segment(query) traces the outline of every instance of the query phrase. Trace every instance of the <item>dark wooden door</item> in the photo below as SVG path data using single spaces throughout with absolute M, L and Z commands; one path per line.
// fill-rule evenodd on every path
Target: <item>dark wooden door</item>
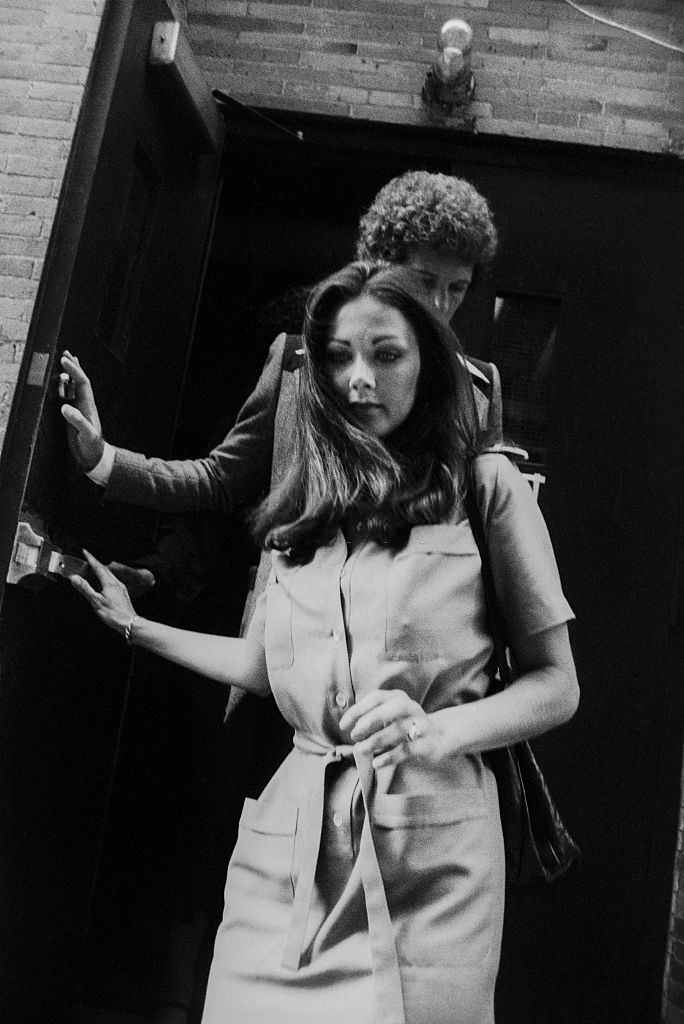
M 169 453 L 192 335 L 216 201 L 221 125 L 214 148 L 193 118 L 181 81 L 170 87 L 147 63 L 155 22 L 173 20 L 164 0 L 122 0 L 107 6 L 63 190 L 3 456 L 0 549 L 4 581 L 18 519 L 31 518 L 62 551 L 78 554 L 84 545 L 104 559 L 128 560 L 149 546 L 155 524 L 151 515 L 103 504 L 99 490 L 80 474 L 68 457 L 55 387 L 58 354 L 66 347 L 78 354 L 93 380 L 106 434 L 117 442 L 164 455 Z M 66 582 L 58 580 L 35 591 L 7 584 L 0 623 L 0 675 L 2 887 L 0 1017 L 17 1022 L 59 1021 L 73 1003 L 89 999 L 93 983 L 88 970 L 97 957 L 93 919 L 98 906 L 100 869 L 112 844 L 110 811 L 127 724 L 140 706 L 145 687 L 123 642 L 100 627 Z M 184 50 L 185 72 L 192 56 Z

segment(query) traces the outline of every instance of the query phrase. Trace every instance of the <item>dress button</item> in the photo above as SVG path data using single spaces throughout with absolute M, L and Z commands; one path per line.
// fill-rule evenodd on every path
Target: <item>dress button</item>
M 333 639 L 333 640 L 338 641 L 341 639 L 341 635 L 339 631 L 335 629 L 333 629 L 330 634 Z
M 341 812 L 336 811 L 333 815 L 333 822 L 336 827 L 339 828 L 342 826 L 343 820 Z
M 348 702 L 347 697 L 343 693 L 338 692 L 335 697 L 335 701 L 338 707 L 341 709 L 346 707 Z

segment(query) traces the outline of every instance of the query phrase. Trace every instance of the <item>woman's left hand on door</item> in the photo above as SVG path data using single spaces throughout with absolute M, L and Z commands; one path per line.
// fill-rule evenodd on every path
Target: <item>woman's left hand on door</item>
M 99 591 L 94 590 L 82 577 L 76 575 L 69 578 L 72 585 L 88 602 L 100 620 L 120 634 L 125 635 L 127 626 L 136 615 L 125 585 L 104 565 L 84 549 L 83 553 L 100 587 Z

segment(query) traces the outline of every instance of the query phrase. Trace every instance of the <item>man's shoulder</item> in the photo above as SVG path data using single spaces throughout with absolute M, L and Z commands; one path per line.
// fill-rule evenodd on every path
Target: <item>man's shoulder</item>
M 293 372 L 301 367 L 303 361 L 304 349 L 303 339 L 301 334 L 290 334 L 284 333 L 276 339 L 283 345 L 282 364 L 282 368 L 283 372 Z
M 481 431 L 481 440 L 486 447 L 503 442 L 503 416 L 501 380 L 496 366 L 492 363 L 483 361 L 466 356 L 465 363 L 469 371 L 472 383 Z
M 302 365 L 303 351 L 301 335 L 289 334 L 281 331 L 270 344 L 267 356 L 256 385 L 245 406 L 250 408 L 252 399 L 262 403 L 266 401 L 276 400 L 284 383 L 294 380 L 293 373 Z
M 465 364 L 470 374 L 473 385 L 489 399 L 497 383 L 497 378 L 496 369 L 492 363 L 483 361 L 467 355 L 465 357 Z

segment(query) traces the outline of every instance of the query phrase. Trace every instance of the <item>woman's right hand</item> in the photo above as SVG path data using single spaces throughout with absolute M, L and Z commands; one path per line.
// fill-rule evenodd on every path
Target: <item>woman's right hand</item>
M 83 577 L 75 575 L 70 577 L 71 584 L 89 603 L 101 621 L 117 632 L 123 635 L 127 627 L 136 614 L 125 585 L 104 565 L 84 549 L 83 553 L 101 588 L 99 592 L 93 589 Z
M 59 379 L 59 396 L 64 402 L 61 408 L 61 412 L 68 425 L 68 442 L 71 453 L 75 460 L 88 472 L 94 468 L 101 459 L 104 449 L 104 441 L 99 417 L 90 381 L 81 367 L 77 357 L 65 350 L 61 358 L 62 372 Z
M 369 692 L 346 711 L 340 720 L 340 729 L 349 732 L 352 743 L 364 753 L 371 756 L 374 768 L 400 765 L 408 761 L 421 761 L 425 763 L 434 763 L 447 755 L 447 746 L 442 731 L 435 720 L 435 716 L 426 713 L 420 704 L 401 689 L 378 689 Z

